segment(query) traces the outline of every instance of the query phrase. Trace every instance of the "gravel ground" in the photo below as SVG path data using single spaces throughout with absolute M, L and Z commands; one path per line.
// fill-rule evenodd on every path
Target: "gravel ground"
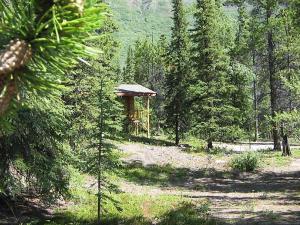
M 166 180 L 170 183 L 146 184 L 148 183 L 129 181 L 125 180 L 121 185 L 121 189 L 125 192 L 138 195 L 142 195 L 146 194 L 155 196 L 164 194 L 182 196 L 196 202 L 199 200 L 208 199 L 211 203 L 211 212 L 212 216 L 229 224 L 248 225 L 300 225 L 300 159 L 294 159 L 289 166 L 278 168 L 269 168 L 253 173 L 248 173 L 232 174 L 228 169 L 227 164 L 229 156 L 214 157 L 208 156 L 201 156 L 188 153 L 182 149 L 177 147 L 155 146 L 133 143 L 120 145 L 120 148 L 126 155 L 124 162 L 135 165 L 139 165 L 145 168 L 145 171 L 152 166 L 158 166 L 171 165 L 174 169 L 174 173 L 176 177 L 176 170 L 183 168 L 189 171 L 188 176 L 175 183 L 169 182 L 170 177 Z M 221 144 L 218 146 L 232 149 L 236 152 L 250 150 L 249 145 L 232 145 Z M 261 144 L 251 148 L 251 150 L 268 149 L 270 145 Z M 166 176 L 172 176 L 171 173 Z
M 203 168 L 210 168 L 214 167 L 223 168 L 226 164 L 226 160 L 214 160 L 209 156 L 204 157 L 193 155 L 189 153 L 184 152 L 184 149 L 177 147 L 154 146 L 139 144 L 125 144 L 119 146 L 120 150 L 129 156 L 127 156 L 124 161 L 128 163 L 139 163 L 144 166 L 155 165 L 164 165 L 169 164 L 176 168 L 188 168 L 192 170 L 195 170 Z M 214 165 L 212 165 L 213 160 L 214 161 Z

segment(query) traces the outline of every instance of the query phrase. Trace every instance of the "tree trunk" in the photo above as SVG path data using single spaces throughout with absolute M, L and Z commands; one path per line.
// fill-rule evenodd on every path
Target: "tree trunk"
M 176 119 L 175 130 L 175 145 L 179 145 L 180 138 L 179 135 L 179 115 L 176 115 Z
M 253 71 L 255 75 L 255 76 L 253 79 L 253 98 L 254 116 L 254 122 L 255 120 L 254 129 L 254 141 L 257 141 L 259 137 L 259 127 L 258 110 L 258 105 L 257 88 L 257 83 L 256 66 L 257 66 L 256 64 L 255 55 L 256 57 L 255 49 L 253 46 L 252 52 L 252 63 Z M 255 41 L 252 36 L 251 41 L 252 43 L 255 43 Z M 254 46 L 255 44 L 252 45 Z
M 213 145 L 212 140 L 208 140 L 207 143 L 207 147 L 208 151 L 211 149 L 213 149 Z
M 287 134 L 285 134 L 283 135 L 282 144 L 282 156 L 290 156 L 291 154 L 290 146 L 289 145 L 288 138 Z
M 255 126 L 254 141 L 257 141 L 258 139 L 258 131 L 259 127 L 258 122 L 258 111 L 257 107 L 258 109 L 257 94 L 257 83 L 256 78 L 253 82 L 253 87 L 254 103 L 254 112 Z
M 270 27 L 267 33 L 268 56 L 268 65 L 270 85 L 270 95 L 271 111 L 272 123 L 271 121 L 272 129 L 272 134 L 274 146 L 274 150 L 281 150 L 280 139 L 277 123 L 274 121 L 278 108 L 277 101 L 278 97 L 277 88 L 277 81 L 275 68 L 275 64 L 274 47 L 273 32 L 271 28 Z M 267 11 L 267 23 L 269 26 L 269 20 L 271 16 L 272 12 L 270 8 Z

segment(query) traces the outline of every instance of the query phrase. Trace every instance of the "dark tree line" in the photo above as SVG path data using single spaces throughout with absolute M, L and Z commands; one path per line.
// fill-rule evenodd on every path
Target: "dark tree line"
M 236 0 L 226 2 L 225 5 L 234 5 L 237 9 L 237 17 L 234 22 L 224 14 L 224 5 L 218 0 L 208 1 L 204 0 L 196 2 L 192 24 L 187 23 L 187 12 L 182 0 L 172 0 L 173 10 L 173 23 L 169 45 L 162 45 L 165 54 L 161 56 L 153 52 L 148 57 L 143 57 L 143 61 L 139 61 L 138 45 L 129 50 L 129 55 L 124 71 L 126 75 L 131 68 L 132 73 L 136 73 L 131 81 L 147 85 L 151 85 L 137 77 L 144 74 L 143 79 L 152 77 L 153 73 L 143 73 L 131 65 L 136 65 L 140 68 L 146 69 L 154 58 L 162 59 L 154 65 L 163 68 L 163 75 L 158 82 L 163 88 L 162 96 L 164 100 L 162 113 L 166 119 L 161 121 L 162 127 L 171 128 L 176 145 L 184 135 L 190 134 L 206 140 L 209 148 L 212 148 L 212 141 L 233 141 L 238 139 L 265 140 L 273 139 L 275 150 L 281 150 L 281 142 L 288 138 L 297 136 L 298 124 L 297 120 L 299 100 L 297 91 L 299 75 L 299 48 L 295 47 L 299 44 L 298 1 L 284 1 L 280 2 L 273 0 L 256 1 Z M 147 48 L 142 48 L 142 54 L 147 54 Z M 155 90 L 156 86 L 151 86 Z

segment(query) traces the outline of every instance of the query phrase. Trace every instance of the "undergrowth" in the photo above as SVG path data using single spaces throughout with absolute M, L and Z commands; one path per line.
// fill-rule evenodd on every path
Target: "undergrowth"
M 251 152 L 246 152 L 241 154 L 240 154 L 232 158 L 230 162 L 230 167 L 239 171 L 244 172 L 251 172 L 258 168 L 259 164 L 259 156 L 257 153 Z

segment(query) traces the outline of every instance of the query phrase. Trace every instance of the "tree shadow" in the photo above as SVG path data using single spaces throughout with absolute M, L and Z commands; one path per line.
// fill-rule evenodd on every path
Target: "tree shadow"
M 172 142 L 167 140 L 158 139 L 154 138 L 150 138 L 139 136 L 130 136 L 130 141 L 135 142 L 142 143 L 150 145 L 159 146 L 174 146 L 176 145 Z
M 28 198 L 20 197 L 13 199 L 3 195 L 0 195 L 0 225 L 7 225 L 20 224 L 21 221 L 46 219 L 51 217 L 51 214 L 49 210 L 44 206 L 34 201 L 34 199 Z
M 144 166 L 140 163 L 134 162 L 125 166 L 123 170 L 124 178 L 131 182 L 132 182 L 142 185 L 154 185 L 164 187 L 183 187 L 192 190 L 197 190 L 197 188 L 201 187 L 205 190 L 209 191 L 226 193 L 231 192 L 240 192 L 244 193 L 255 192 L 294 192 L 299 191 L 300 183 L 300 171 L 277 173 L 269 172 L 239 173 L 228 171 L 217 170 L 214 168 L 203 168 L 196 170 L 192 170 L 188 168 L 175 168 L 168 164 L 162 166 L 158 165 L 150 165 Z
M 163 214 L 158 218 L 148 218 L 142 215 L 138 216 L 128 217 L 124 217 L 116 215 L 106 215 L 101 219 L 101 225 L 152 225 L 154 224 L 159 225 L 218 225 L 215 219 L 211 218 L 208 205 L 197 206 L 193 204 L 189 203 L 182 203 L 177 207 Z M 36 221 L 30 224 L 39 225 L 61 225 L 69 224 L 84 225 L 98 225 L 96 218 L 84 219 L 77 219 L 76 214 L 68 213 L 61 213 L 55 215 L 52 219 Z
M 291 206 L 299 205 L 300 199 L 299 193 L 300 181 L 300 171 L 286 172 L 277 173 L 271 172 L 235 173 L 231 171 L 223 171 L 212 168 L 204 168 L 196 170 L 191 170 L 187 168 L 176 168 L 169 165 L 158 166 L 160 165 L 143 166 L 142 164 L 129 164 L 124 171 L 124 177 L 130 182 L 136 183 L 140 185 L 149 185 L 161 187 L 164 190 L 170 190 L 170 186 L 174 190 L 186 191 L 180 193 L 186 198 L 197 200 L 209 199 L 216 203 L 226 202 L 235 205 L 240 205 L 248 202 L 252 200 L 267 200 L 272 204 L 276 204 L 277 207 L 293 205 Z M 240 218 L 238 224 L 289 224 L 300 224 L 300 207 L 299 211 L 275 212 L 270 211 L 260 212 L 234 211 L 234 207 L 228 214 L 249 214 L 251 218 Z M 265 193 L 265 195 L 254 195 L 257 193 Z M 221 221 L 225 224 L 226 221 Z M 205 194 L 200 193 L 205 192 Z
M 152 224 L 161 225 L 230 225 L 234 224 L 243 225 L 295 225 L 299 224 L 300 218 L 300 211 L 277 212 L 269 211 L 255 212 L 248 210 L 242 212 L 247 216 L 243 217 L 237 218 L 234 223 L 229 219 L 216 218 L 212 215 L 209 203 L 194 204 L 185 202 L 180 204 L 176 207 L 159 216 L 159 218 L 149 218 L 141 215 L 126 217 L 119 215 L 113 215 L 107 214 L 102 217 L 101 224 L 104 225 L 154 225 Z M 52 215 L 51 217 L 46 218 L 41 215 L 32 214 L 28 214 L 28 217 L 23 217 L 19 222 L 6 220 L 6 222 L 0 221 L 0 225 L 10 225 L 24 223 L 29 223 L 32 225 L 63 225 L 67 224 L 82 225 L 98 225 L 96 218 L 92 215 L 88 218 L 81 218 L 74 212 L 63 212 Z M 236 214 L 241 212 L 233 210 L 232 210 L 227 214 Z

